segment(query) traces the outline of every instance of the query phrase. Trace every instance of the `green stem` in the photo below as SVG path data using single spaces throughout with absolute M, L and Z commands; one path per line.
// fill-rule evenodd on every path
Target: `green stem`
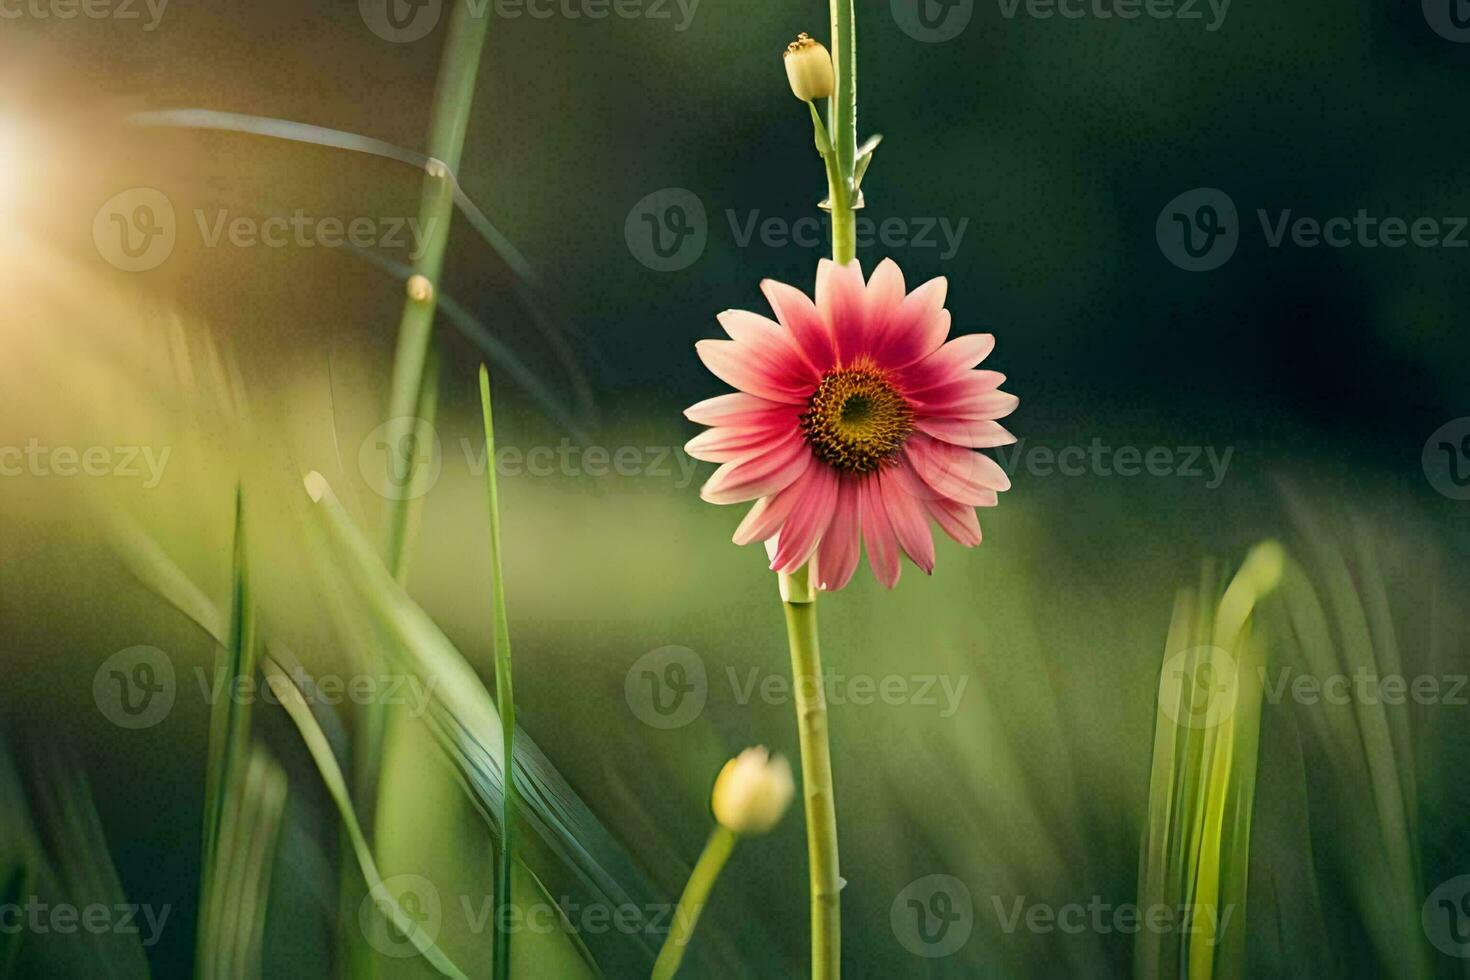
M 675 912 L 669 933 L 655 963 L 652 973 L 652 980 L 668 980 L 675 976 L 704 907 L 717 878 L 727 861 L 736 843 L 737 836 L 727 828 L 717 824 L 688 880 Z
M 842 265 L 855 259 L 856 247 L 853 182 L 855 173 L 857 144 L 856 103 L 856 49 L 853 0 L 829 0 L 835 87 L 833 97 L 829 100 L 830 130 L 833 153 L 828 155 L 829 194 L 832 211 L 834 261 Z
M 498 875 L 494 895 L 495 934 L 493 976 L 497 980 L 509 979 L 511 940 L 507 913 L 510 908 L 514 854 L 513 818 L 517 799 L 514 776 L 513 751 L 515 716 L 512 683 L 511 651 L 505 597 L 494 433 L 489 375 L 486 366 L 481 364 L 479 375 L 486 448 L 487 480 L 495 626 L 495 692 L 503 739 L 503 783 L 501 833 Z
M 461 161 L 488 17 L 474 15 L 471 4 L 454 3 L 434 97 L 427 154 L 435 161 L 427 167 L 422 186 L 418 219 L 425 235 L 425 244 L 413 264 L 413 273 L 425 277 L 433 287 L 426 299 L 406 297 L 400 321 L 388 411 L 389 421 L 410 418 L 419 402 L 425 367 L 428 359 L 437 296 L 454 208 L 453 180 Z M 402 575 L 409 508 L 406 501 L 394 501 L 391 505 L 387 556 L 390 570 L 397 578 Z M 410 423 L 401 423 L 403 433 L 389 431 L 390 443 L 397 445 L 397 438 L 412 431 Z
M 812 939 L 812 977 L 824 980 L 840 976 L 840 886 L 836 816 L 826 706 L 817 629 L 816 594 L 810 582 L 807 565 L 794 573 L 779 576 L 791 656 L 799 732 L 805 818 L 809 858 L 810 908 Z

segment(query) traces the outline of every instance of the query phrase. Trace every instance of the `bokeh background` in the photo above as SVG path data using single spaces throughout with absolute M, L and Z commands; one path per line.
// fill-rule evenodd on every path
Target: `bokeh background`
M 860 133 L 884 135 L 864 183 L 865 215 L 883 235 L 858 249 L 866 268 L 891 255 L 913 283 L 945 275 L 957 330 L 996 333 L 995 366 L 1021 398 L 1013 490 L 983 516 L 987 542 L 973 553 L 942 543 L 932 580 L 910 569 L 891 595 L 867 578 L 821 603 L 824 657 L 841 674 L 934 680 L 939 703 L 833 705 L 850 975 L 1126 975 L 1137 969 L 1133 935 L 1005 930 L 999 905 L 1136 902 L 1163 664 L 1177 595 L 1213 568 L 1208 603 L 1256 541 L 1281 540 L 1291 581 L 1316 583 L 1341 663 L 1354 664 L 1364 641 L 1381 671 L 1452 679 L 1470 664 L 1464 618 L 1470 367 L 1467 136 L 1455 108 L 1470 84 L 1470 38 L 1446 3 L 1177 4 L 1128 20 L 1004 2 L 939 4 L 883 0 L 858 9 Z M 386 511 L 372 443 L 383 416 L 409 249 L 211 244 L 204 227 L 284 215 L 372 219 L 381 232 L 418 211 L 420 171 L 381 157 L 251 135 L 127 124 L 140 111 L 197 108 L 307 122 L 422 152 L 447 17 L 417 41 L 380 37 L 357 3 L 174 3 L 160 9 L 63 19 L 56 3 L 0 8 L 0 255 L 8 272 L 0 318 L 0 446 L 168 447 L 163 478 L 0 477 L 0 709 L 17 772 L 7 842 L 65 866 L 63 820 L 36 773 L 84 773 L 122 893 L 173 910 L 145 963 L 158 976 L 188 975 L 195 957 L 208 703 L 197 687 L 217 645 L 140 579 L 119 547 L 118 522 L 142 529 L 213 603 L 228 608 L 236 485 L 244 483 L 264 631 L 317 673 L 355 669 L 307 539 L 302 473 L 320 470 L 375 542 Z M 779 51 L 800 30 L 827 37 L 824 3 L 646 2 L 600 19 L 502 6 L 491 21 L 459 181 L 536 278 L 456 218 L 441 288 L 465 317 L 440 316 L 440 473 L 423 499 L 407 590 L 490 683 L 489 543 L 485 526 L 475 369 L 490 363 L 502 447 L 566 451 L 549 475 L 502 467 L 506 566 L 521 722 L 663 901 L 678 892 L 708 830 L 707 792 L 720 763 L 749 743 L 797 754 L 789 702 L 741 694 L 748 677 L 783 678 L 786 654 L 775 585 L 758 549 L 728 544 L 740 513 L 700 503 L 682 407 L 721 390 L 692 354 L 722 308 L 762 309 L 761 277 L 809 287 L 827 242 L 808 237 L 824 187 L 805 109 L 788 92 Z M 1253 975 L 1461 975 L 1420 911 L 1433 889 L 1467 872 L 1466 707 L 1447 698 L 1385 709 L 1285 702 L 1264 707 L 1247 944 Z M 262 945 L 267 975 L 313 975 L 341 968 L 337 815 L 291 723 L 263 706 L 255 723 L 288 780 Z M 798 813 L 768 838 L 741 845 L 700 930 L 695 976 L 800 975 L 805 957 L 804 848 Z M 491 880 L 485 828 L 427 741 L 399 763 L 423 776 L 418 796 L 369 820 L 385 839 L 384 869 L 433 879 L 449 907 Z M 93 695 L 93 679 L 110 655 L 141 644 L 163 650 L 179 676 L 173 710 L 146 730 L 117 728 Z M 145 186 L 163 194 L 176 217 L 173 250 L 148 270 L 124 272 L 92 234 L 108 202 Z M 628 684 L 642 657 L 684 647 L 707 672 L 704 708 L 676 730 L 647 725 Z M 944 955 L 917 955 L 898 913 L 910 883 L 938 873 L 960 881 L 974 901 L 968 942 Z M 1441 246 L 1272 242 L 1283 213 L 1324 221 L 1364 210 L 1375 219 L 1434 219 Z M 1167 473 L 1057 472 L 1034 453 L 1091 446 L 1169 449 Z M 1169 229 L 1225 199 L 1236 214 L 1197 272 Z M 1259 633 L 1278 667 L 1311 644 L 1287 599 L 1265 599 Z M 21 942 L 12 969 L 87 971 L 85 945 L 54 934 Z M 490 940 L 447 915 L 444 944 L 483 975 Z M 636 449 L 628 475 L 588 472 L 585 448 Z M 1392 730 L 1393 802 L 1370 734 L 1331 743 L 1319 734 Z M 671 261 L 653 254 L 646 217 L 691 231 Z M 637 975 L 640 955 L 602 937 L 608 975 Z M 544 869 L 551 894 L 577 894 L 575 874 Z M 390 976 L 424 967 L 391 957 L 375 967 Z M 951 713 L 939 681 L 965 685 Z

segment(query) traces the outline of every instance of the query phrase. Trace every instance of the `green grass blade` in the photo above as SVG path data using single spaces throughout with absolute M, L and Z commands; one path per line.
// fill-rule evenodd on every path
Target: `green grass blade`
M 241 792 L 234 784 L 245 776 L 243 771 L 250 748 L 251 703 L 249 698 L 218 697 L 211 707 L 201 871 L 200 944 L 197 954 L 201 969 L 215 957 L 204 941 L 217 933 L 216 919 L 228 915 L 228 897 L 215 880 L 219 871 L 221 828 L 229 801 Z M 216 670 L 224 682 L 221 691 L 237 690 L 236 684 L 254 682 L 256 663 L 256 614 L 254 597 L 249 586 L 249 568 L 243 490 L 237 488 L 231 612 L 227 646 L 216 654 Z
M 488 369 L 482 363 L 479 378 L 486 451 L 486 481 L 489 518 L 495 633 L 494 637 L 496 702 L 501 721 L 505 758 L 514 759 L 515 712 L 513 695 L 511 651 L 501 548 L 501 532 L 492 402 Z M 510 973 L 512 931 L 506 926 L 505 914 L 512 902 L 512 873 L 515 857 L 515 833 L 514 818 L 517 805 L 514 765 L 506 767 L 502 800 L 500 852 L 494 903 L 496 931 L 493 977 L 497 980 L 508 980 Z
M 262 666 L 278 699 L 299 732 L 338 811 L 363 878 L 375 900 L 375 904 L 420 952 L 426 961 L 444 976 L 458 978 L 465 976 L 398 904 L 386 888 L 354 810 L 349 790 L 330 744 L 290 675 L 268 656 Z

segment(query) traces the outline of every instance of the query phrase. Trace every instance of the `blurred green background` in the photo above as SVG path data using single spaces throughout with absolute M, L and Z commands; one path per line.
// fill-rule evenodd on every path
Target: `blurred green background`
M 993 363 L 1019 397 L 1020 464 L 975 553 L 942 543 L 934 579 L 913 570 L 887 595 L 863 572 L 820 610 L 828 668 L 853 675 L 964 682 L 957 705 L 833 705 L 832 732 L 843 858 L 846 965 L 850 976 L 1126 975 L 1136 968 L 1130 934 L 1007 931 L 992 904 L 1136 900 L 1159 682 L 1175 596 L 1209 564 L 1225 581 L 1255 541 L 1276 537 L 1325 599 L 1342 661 L 1360 644 L 1407 676 L 1465 674 L 1465 511 L 1430 436 L 1465 415 L 1470 347 L 1460 316 L 1470 289 L 1464 248 L 1272 245 L 1260 216 L 1435 218 L 1447 235 L 1470 210 L 1455 96 L 1470 87 L 1470 50 L 1435 4 L 1232 3 L 1222 19 L 1038 17 L 1000 2 L 928 8 L 953 36 L 926 42 L 904 0 L 859 9 L 859 130 L 885 136 L 865 183 L 866 215 L 898 236 L 858 249 L 866 268 L 891 255 L 913 283 L 945 275 L 957 331 L 997 334 Z M 33 773 L 86 771 L 123 893 L 174 910 L 147 962 L 157 976 L 187 975 L 194 957 L 208 712 L 194 669 L 209 670 L 216 645 L 138 580 L 116 553 L 116 515 L 135 521 L 215 604 L 228 608 L 235 484 L 246 484 L 264 629 L 316 673 L 354 670 L 306 536 L 301 474 L 321 470 L 374 542 L 386 512 L 370 459 L 385 400 L 403 285 L 351 248 L 209 245 L 198 221 L 305 214 L 388 223 L 418 210 L 419 172 L 390 160 L 260 137 L 124 125 L 139 110 L 194 107 L 310 122 L 421 151 L 445 26 L 400 44 L 372 32 L 355 3 L 172 3 L 151 21 L 7 11 L 0 34 L 0 254 L 9 273 L 0 321 L 0 445 L 170 447 L 164 479 L 0 478 L 0 709 L 26 792 L 7 797 L 9 845 L 30 813 L 58 866 L 66 838 Z M 809 287 L 826 242 L 779 244 L 745 229 L 812 218 L 824 189 L 805 111 L 789 94 L 778 55 L 798 30 L 826 37 L 824 3 L 644 3 L 639 16 L 492 17 L 459 181 L 540 276 L 532 290 L 457 216 L 442 287 L 499 345 L 488 351 L 442 315 L 441 473 L 424 499 L 407 588 L 489 684 L 491 623 L 482 477 L 461 447 L 479 440 L 474 368 L 490 359 L 503 447 L 637 448 L 634 475 L 501 470 L 519 720 L 664 899 L 677 894 L 708 830 L 707 791 L 722 761 L 750 743 L 797 754 L 790 703 L 740 697 L 748 675 L 786 676 L 781 612 L 760 551 L 727 543 L 742 510 L 700 503 L 681 408 L 723 389 L 692 356 L 724 307 L 760 308 L 763 276 Z M 1386 804 L 1370 737 L 1328 742 L 1320 731 L 1371 731 L 1372 711 L 1288 702 L 1264 709 L 1247 940 L 1252 975 L 1463 975 L 1416 918 L 1433 888 L 1467 872 L 1466 707 L 1446 702 L 1386 709 L 1413 762 L 1406 802 Z M 339 966 L 337 813 L 281 710 L 260 707 L 255 725 L 289 780 L 263 943 L 266 975 L 313 975 Z M 741 844 L 700 929 L 693 976 L 800 975 L 806 950 L 804 840 L 796 811 L 770 837 Z M 395 870 L 433 877 L 447 900 L 491 873 L 484 830 L 430 748 Z M 174 709 L 152 728 L 119 730 L 93 699 L 93 677 L 113 653 L 141 644 L 165 651 L 179 678 Z M 119 272 L 92 240 L 103 202 L 138 186 L 160 190 L 176 213 L 177 244 L 155 269 Z M 1156 231 L 1162 211 L 1195 188 L 1219 188 L 1237 209 L 1234 254 L 1207 272 L 1180 269 Z M 937 873 L 961 880 L 974 900 L 973 934 L 949 956 L 915 956 L 894 913 L 909 883 Z M 642 657 L 672 645 L 690 650 L 707 672 L 706 705 L 684 728 L 645 724 L 626 686 Z M 1058 474 L 1026 453 L 1105 445 L 1208 449 L 1229 464 L 1219 479 L 1182 475 Z M 700 202 L 703 246 L 671 272 L 651 268 L 637 233 L 649 196 L 677 187 Z M 1284 597 L 1263 603 L 1262 643 L 1278 668 L 1310 645 Z M 19 948 L 18 973 L 51 969 L 73 946 L 57 935 Z M 490 937 L 446 924 L 446 945 L 480 968 Z M 1406 809 L 1412 852 L 1392 854 L 1383 813 Z M 638 956 L 612 941 L 608 975 L 631 975 Z M 579 893 L 575 874 L 548 872 L 551 895 Z M 397 264 L 409 250 L 391 244 L 366 251 Z M 389 976 L 422 968 L 396 959 L 377 964 Z

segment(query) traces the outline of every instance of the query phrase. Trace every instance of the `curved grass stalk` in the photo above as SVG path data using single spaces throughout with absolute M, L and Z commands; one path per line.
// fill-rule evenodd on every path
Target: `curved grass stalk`
M 514 760 L 515 712 L 513 694 L 511 652 L 504 584 L 494 430 L 488 369 L 482 363 L 479 378 L 486 451 L 486 478 L 493 584 L 496 703 L 500 717 L 505 758 Z M 511 907 L 515 844 L 514 814 L 517 804 L 515 772 L 512 765 L 505 768 L 502 802 L 499 866 L 493 906 L 496 939 L 494 952 L 493 975 L 497 980 L 508 980 L 510 974 L 511 932 L 506 914 Z
M 299 732 L 338 810 L 363 877 L 367 884 L 375 905 L 414 946 L 429 964 L 446 977 L 462 978 L 466 975 L 445 955 L 401 907 L 384 884 L 353 808 L 348 787 L 330 745 L 298 688 L 287 673 L 269 655 L 262 664 L 266 677 L 273 682 L 272 689 Z

